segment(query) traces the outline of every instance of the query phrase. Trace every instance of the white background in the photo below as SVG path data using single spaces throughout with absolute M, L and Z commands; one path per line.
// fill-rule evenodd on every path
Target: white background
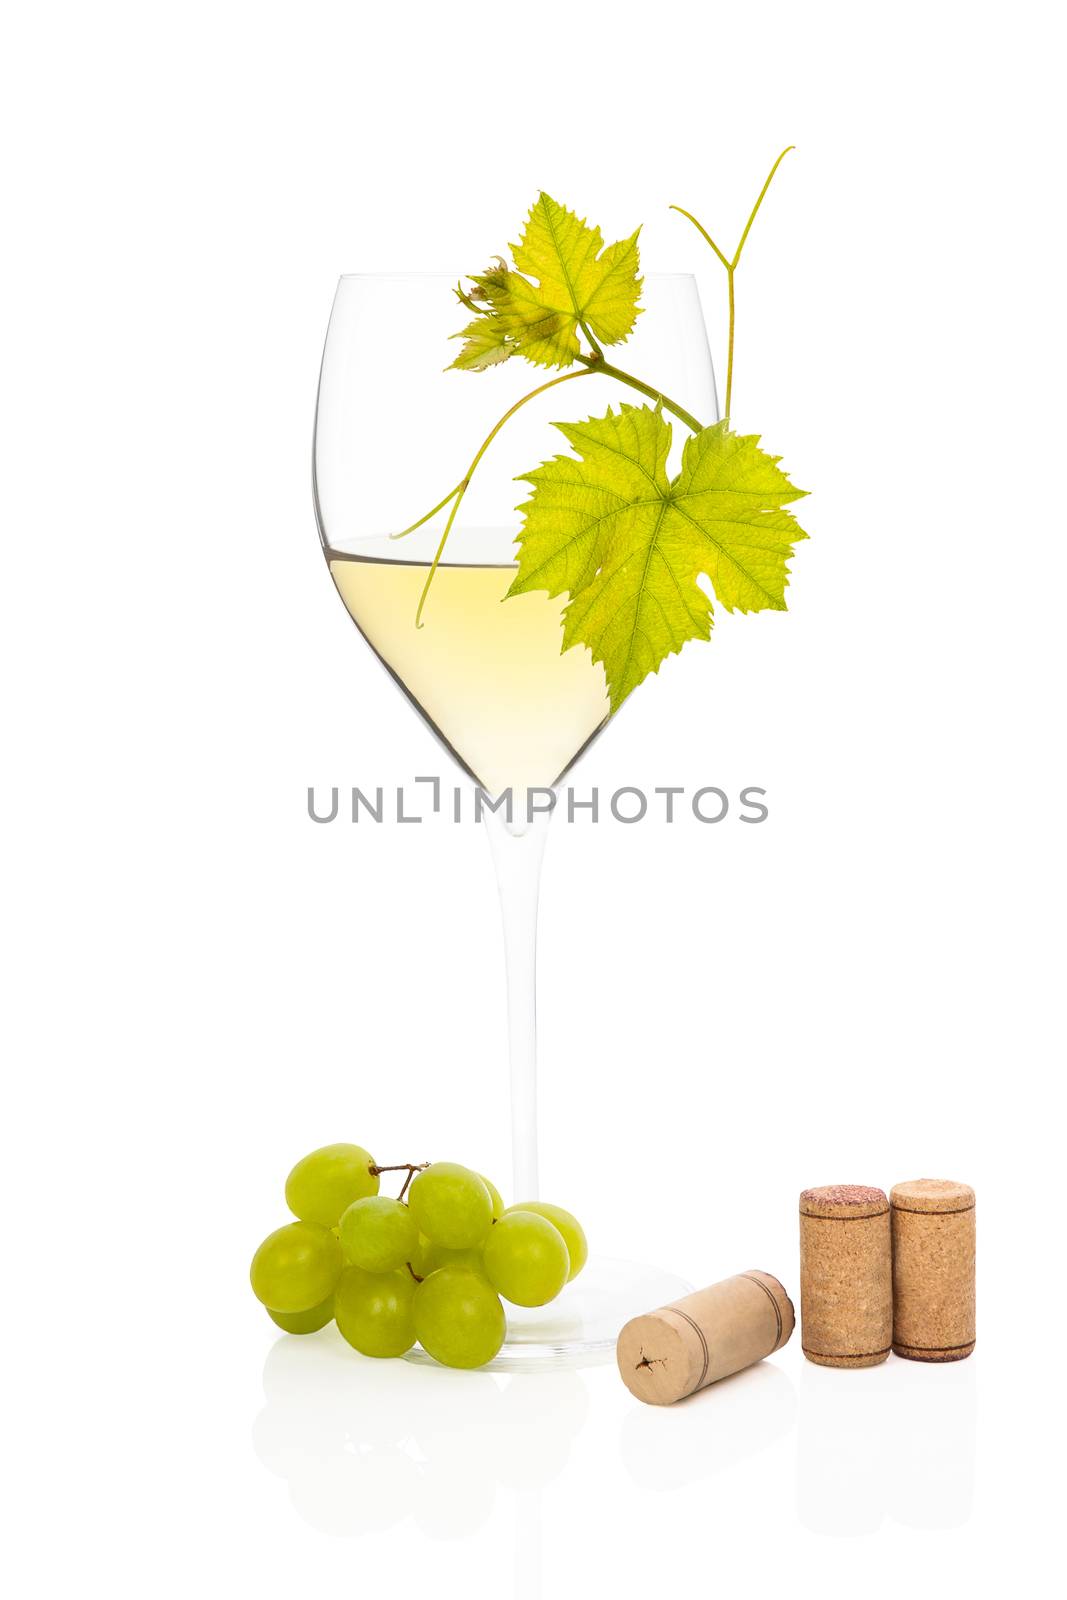
M 8 1504 L 31 1571 L 19 1592 L 66 1596 L 95 1575 L 112 1595 L 489 1594 L 939 1595 L 1034 1583 L 1050 1560 L 1058 1349 L 1050 1103 L 1062 1069 L 1059 838 L 1062 390 L 1058 45 L 1046 5 L 643 5 L 37 4 L 8 12 L 0 64 L 4 175 L 3 327 L 6 1057 L 5 1451 L 15 1473 Z M 741 266 L 736 425 L 759 430 L 811 496 L 787 615 L 730 619 L 644 687 L 580 769 L 581 783 L 765 785 L 772 811 L 765 827 L 555 827 L 546 859 L 542 930 L 544 1192 L 579 1211 L 599 1249 L 654 1261 L 701 1283 L 759 1264 L 797 1288 L 796 1193 L 808 1184 L 952 1175 L 979 1190 L 980 1342 L 969 1363 L 829 1374 L 804 1363 L 797 1338 L 772 1364 L 666 1413 L 638 1408 L 610 1368 L 505 1380 L 366 1363 L 328 1338 L 280 1344 L 246 1286 L 250 1250 L 283 1216 L 281 1181 L 294 1158 L 323 1140 L 352 1137 L 385 1159 L 455 1157 L 508 1181 L 502 962 L 488 850 L 475 828 L 314 828 L 305 816 L 306 785 L 398 782 L 447 763 L 357 639 L 322 569 L 308 492 L 311 418 L 323 332 L 339 271 L 479 265 L 509 240 L 540 185 L 621 236 L 642 220 L 645 267 L 697 271 L 722 375 L 723 274 L 670 201 L 734 238 L 772 158 L 792 143 Z

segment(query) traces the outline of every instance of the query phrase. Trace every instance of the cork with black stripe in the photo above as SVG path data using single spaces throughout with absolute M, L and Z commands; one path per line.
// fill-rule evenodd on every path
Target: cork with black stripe
M 804 1190 L 800 1198 L 801 1343 L 806 1358 L 817 1365 L 842 1368 L 865 1368 L 886 1361 L 892 1344 L 892 1284 L 889 1200 L 881 1189 L 862 1185 L 833 1185 Z
M 667 1306 L 632 1319 L 620 1332 L 616 1352 L 620 1375 L 632 1393 L 647 1404 L 669 1405 L 753 1364 L 785 1345 L 792 1333 L 795 1322 L 793 1304 L 780 1281 L 766 1272 L 754 1269 L 697 1291 Z
M 976 1212 L 975 1192 L 970 1186 L 953 1180 L 917 1179 L 895 1185 L 890 1194 L 893 1272 L 893 1351 L 898 1356 L 919 1362 L 944 1363 L 965 1359 L 974 1351 L 976 1339 L 975 1271 Z

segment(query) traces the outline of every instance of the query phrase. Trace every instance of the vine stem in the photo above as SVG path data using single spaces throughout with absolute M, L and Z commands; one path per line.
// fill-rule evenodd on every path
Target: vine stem
M 786 155 L 796 147 L 791 145 L 781 152 L 774 163 L 753 206 L 732 258 L 728 258 L 701 223 L 686 209 L 675 204 L 669 207 L 684 216 L 694 225 L 726 269 L 728 286 L 728 329 L 727 372 L 724 417 L 724 423 L 728 428 L 731 414 L 735 331 L 735 276 L 742 252 L 752 226 L 778 168 Z
M 583 370 L 567 372 L 535 388 L 514 404 L 497 422 L 483 441 L 460 483 L 433 508 L 408 528 L 390 536 L 394 539 L 403 538 L 423 525 L 448 504 L 453 503 L 420 595 L 415 621 L 416 627 L 422 628 L 422 615 L 427 597 L 461 504 L 477 467 L 490 445 L 507 422 L 528 402 L 559 384 L 596 373 L 620 381 L 652 399 L 683 421 L 695 433 L 702 431 L 702 425 L 690 412 L 644 381 L 606 361 L 593 336 L 582 322 L 582 328 L 593 349 L 593 355 L 578 354 L 576 358 Z
M 650 385 L 608 362 L 601 356 L 587 356 L 580 354 L 577 358 L 585 367 L 587 371 L 596 372 L 624 383 L 652 399 L 683 421 L 695 433 L 701 433 L 703 426 L 691 413 Z
M 476 469 L 489 446 L 503 427 L 518 410 L 537 396 L 562 383 L 586 376 L 588 368 L 581 371 L 565 373 L 539 386 L 516 402 L 498 421 L 479 447 L 464 477 L 453 493 L 455 497 L 419 599 L 415 621 L 416 628 L 423 626 L 421 619 L 427 596 L 461 503 Z M 440 509 L 454 496 L 448 496 L 436 509 Z M 416 527 L 428 519 L 424 517 Z
M 422 526 L 441 510 L 462 491 L 464 486 L 462 482 L 454 487 L 436 506 L 426 513 L 417 521 L 404 530 L 389 536 L 395 539 L 405 537 Z
M 603 353 L 599 345 L 586 321 L 580 319 L 578 325 L 585 336 L 596 360 L 603 360 Z
M 735 265 L 732 264 L 728 270 L 728 333 L 727 372 L 724 420 L 728 428 L 731 411 L 736 312 L 735 289 Z

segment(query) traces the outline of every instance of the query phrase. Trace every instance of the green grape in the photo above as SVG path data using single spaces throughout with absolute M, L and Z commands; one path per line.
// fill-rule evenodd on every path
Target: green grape
M 420 1232 L 416 1246 L 409 1260 L 413 1272 L 422 1279 L 444 1266 L 458 1266 L 482 1273 L 482 1252 L 480 1247 L 450 1250 L 433 1242 Z
M 425 1250 L 422 1255 L 423 1270 L 415 1269 L 422 1278 L 444 1267 L 460 1267 L 484 1275 L 481 1249 L 477 1247 L 466 1249 L 448 1249 L 427 1241 Z
M 453 1163 L 434 1163 L 415 1177 L 409 1192 L 410 1208 L 420 1231 L 435 1244 L 450 1249 L 466 1249 L 480 1245 L 493 1223 L 492 1199 L 483 1180 L 471 1170 Z
M 438 1361 L 450 1367 L 471 1368 L 481 1366 L 495 1356 L 503 1343 L 506 1326 L 503 1308 L 497 1295 L 482 1276 L 465 1268 L 449 1266 L 435 1271 L 415 1290 L 414 1313 L 416 1336 L 426 1351 Z
M 512 1210 L 494 1225 L 483 1252 L 484 1271 L 491 1285 L 514 1304 L 530 1307 L 544 1305 L 556 1297 L 567 1281 L 570 1265 L 567 1247 L 559 1230 L 547 1219 L 532 1212 Z
M 370 1273 L 354 1266 L 344 1270 L 335 1295 L 334 1313 L 338 1329 L 346 1340 L 362 1354 L 375 1357 L 399 1357 L 414 1344 L 416 1335 L 413 1314 L 413 1302 L 416 1285 L 407 1268 L 383 1273 Z
M 291 1334 L 307 1334 L 317 1332 L 334 1319 L 334 1299 L 332 1295 L 319 1305 L 304 1311 L 292 1313 L 280 1312 L 267 1307 L 268 1314 L 278 1327 Z
M 379 1195 L 365 1197 L 354 1202 L 342 1215 L 340 1226 L 340 1240 L 347 1262 L 368 1272 L 379 1273 L 397 1269 L 411 1260 L 418 1243 L 418 1229 L 407 1205 L 398 1200 Z
M 420 1232 L 417 1236 L 417 1242 L 410 1259 L 410 1267 L 418 1278 L 426 1278 L 435 1268 L 438 1263 L 434 1260 L 435 1248 L 427 1237 Z
M 447 1267 L 463 1268 L 484 1276 L 483 1257 L 482 1249 L 478 1247 L 463 1249 L 448 1249 L 438 1246 L 431 1246 L 434 1271 Z
M 378 1194 L 379 1178 L 368 1170 L 375 1164 L 366 1149 L 353 1144 L 337 1143 L 313 1151 L 294 1166 L 286 1181 L 285 1196 L 289 1208 L 300 1219 L 329 1227 L 336 1225 L 346 1208 L 360 1198 Z
M 343 1261 L 340 1244 L 328 1229 L 305 1220 L 282 1226 L 266 1238 L 256 1251 L 251 1264 L 250 1279 L 255 1296 L 271 1310 L 286 1313 L 304 1312 L 319 1306 L 333 1293 L 340 1275 Z
M 483 1175 L 479 1174 L 489 1193 L 492 1206 L 493 1221 L 498 1221 L 505 1211 L 504 1204 L 500 1193 L 493 1183 Z
M 522 1211 L 532 1212 L 545 1218 L 553 1224 L 563 1236 L 570 1259 L 569 1281 L 576 1277 L 588 1260 L 588 1243 L 582 1226 L 572 1214 L 560 1207 L 548 1203 L 533 1201 L 519 1204 L 508 1208 L 508 1212 Z

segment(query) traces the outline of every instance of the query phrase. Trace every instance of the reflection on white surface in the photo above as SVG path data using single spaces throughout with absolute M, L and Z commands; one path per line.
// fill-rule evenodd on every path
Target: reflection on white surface
M 269 1350 L 263 1374 L 266 1403 L 253 1426 L 253 1447 L 264 1466 L 287 1481 L 293 1506 L 319 1532 L 345 1537 L 392 1528 L 410 1516 L 427 1537 L 458 1540 L 475 1532 L 490 1518 L 499 1488 L 517 1491 L 524 1522 L 537 1517 L 537 1491 L 561 1472 L 589 1411 L 588 1392 L 578 1371 L 562 1370 L 531 1377 L 413 1367 L 401 1361 L 376 1361 L 356 1355 L 333 1329 L 307 1337 L 282 1337 Z M 527 1551 L 533 1542 L 526 1527 Z
M 693 1290 L 691 1284 L 671 1272 L 622 1260 L 592 1255 L 577 1280 L 566 1285 L 558 1297 L 545 1306 L 526 1308 L 507 1305 L 507 1338 L 498 1356 L 488 1366 L 487 1370 L 536 1371 L 552 1368 L 614 1364 L 617 1335 L 624 1324 L 653 1305 L 668 1304 Z M 432 1358 L 417 1345 L 403 1358 L 411 1363 L 435 1365 Z
M 973 1360 L 941 1365 L 901 1361 L 891 1356 L 883 1366 L 858 1371 L 829 1369 L 805 1362 L 801 1383 L 797 1478 L 798 1515 L 808 1529 L 829 1536 L 871 1534 L 887 1519 L 920 1529 L 949 1529 L 964 1525 L 972 1514 L 976 1444 L 976 1366 Z
M 762 1362 L 668 1408 L 637 1404 L 627 1417 L 622 1430 L 622 1456 L 628 1471 L 639 1488 L 669 1490 L 715 1476 L 760 1450 L 792 1428 L 796 1413 L 796 1395 L 788 1374 L 772 1362 Z

